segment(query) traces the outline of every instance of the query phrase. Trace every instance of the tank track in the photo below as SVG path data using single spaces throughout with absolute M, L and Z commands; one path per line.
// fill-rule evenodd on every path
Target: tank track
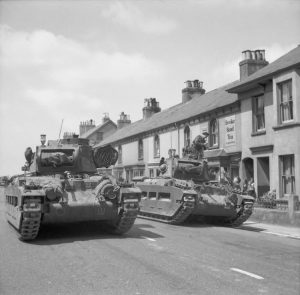
M 26 241 L 32 240 L 36 238 L 38 234 L 40 226 L 41 220 L 41 213 L 37 213 L 36 212 L 35 217 L 29 217 L 28 212 L 24 217 L 24 212 L 21 221 L 19 232 L 20 238 L 21 240 Z
M 251 215 L 253 211 L 253 206 L 251 209 L 245 208 L 245 205 L 243 205 L 242 209 L 241 209 L 236 218 L 232 218 L 228 219 L 225 220 L 225 226 L 236 227 L 240 226 L 247 220 L 248 220 Z
M 171 215 L 171 217 L 153 213 L 139 212 L 140 217 L 143 218 L 157 221 L 169 224 L 178 225 L 182 223 L 190 216 L 193 211 L 195 207 L 195 206 L 194 202 L 190 202 L 186 201 L 188 202 L 183 202 L 180 207 L 172 217 Z
M 113 226 L 112 231 L 112 233 L 121 235 L 129 231 L 133 225 L 136 219 L 138 212 L 138 210 L 135 212 L 131 210 L 130 211 L 126 210 L 123 210 L 119 215 L 120 217 L 117 223 Z

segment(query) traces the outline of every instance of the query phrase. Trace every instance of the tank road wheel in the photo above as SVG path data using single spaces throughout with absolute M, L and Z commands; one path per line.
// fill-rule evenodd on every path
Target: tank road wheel
M 20 240 L 27 241 L 35 239 L 37 236 L 39 231 L 41 219 L 41 213 L 34 213 L 34 218 L 32 215 L 33 213 L 27 213 L 27 215 L 31 214 L 30 217 L 25 215 L 24 216 L 24 212 L 21 221 L 19 232 L 20 236 Z

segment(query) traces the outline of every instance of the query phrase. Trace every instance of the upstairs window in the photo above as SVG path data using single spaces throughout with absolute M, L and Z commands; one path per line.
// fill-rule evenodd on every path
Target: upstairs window
M 254 132 L 258 132 L 264 130 L 265 130 L 265 122 L 264 103 L 264 96 L 262 95 L 253 98 L 253 130 Z
M 141 138 L 138 142 L 138 160 L 142 160 L 144 156 L 143 145 L 143 141 Z
M 122 146 L 118 146 L 118 164 L 122 164 Z
M 283 123 L 294 119 L 293 114 L 293 107 L 292 86 L 292 80 L 288 80 L 281 83 L 277 84 L 279 108 L 279 123 Z
M 219 143 L 219 136 L 218 121 L 215 119 L 214 119 L 210 121 L 209 128 L 209 146 L 212 147 L 218 147 Z
M 189 126 L 186 126 L 184 129 L 184 145 L 185 147 L 189 147 L 190 145 L 190 130 Z
M 154 140 L 154 156 L 155 158 L 160 157 L 160 140 L 158 135 L 155 135 Z

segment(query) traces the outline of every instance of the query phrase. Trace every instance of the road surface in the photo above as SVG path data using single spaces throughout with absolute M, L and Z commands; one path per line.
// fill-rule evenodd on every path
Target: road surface
M 29 243 L 18 241 L 15 230 L 5 221 L 3 198 L 1 195 L 0 208 L 0 295 L 33 294 L 151 294 L 279 294 L 300 295 L 300 234 L 297 228 L 294 234 L 284 234 L 276 232 L 276 228 L 269 230 L 260 225 L 252 224 L 245 225 L 237 229 L 219 227 L 198 223 L 192 223 L 181 226 L 174 226 L 142 219 L 138 219 L 130 232 L 122 237 L 109 235 L 96 224 L 77 224 L 44 226 L 36 240 Z

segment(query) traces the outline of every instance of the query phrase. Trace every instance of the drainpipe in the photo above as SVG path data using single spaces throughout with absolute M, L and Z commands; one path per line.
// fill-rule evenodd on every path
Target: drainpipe
M 180 158 L 180 132 L 179 128 L 180 124 L 179 126 L 176 122 L 174 125 L 177 129 L 178 135 L 178 154 Z

